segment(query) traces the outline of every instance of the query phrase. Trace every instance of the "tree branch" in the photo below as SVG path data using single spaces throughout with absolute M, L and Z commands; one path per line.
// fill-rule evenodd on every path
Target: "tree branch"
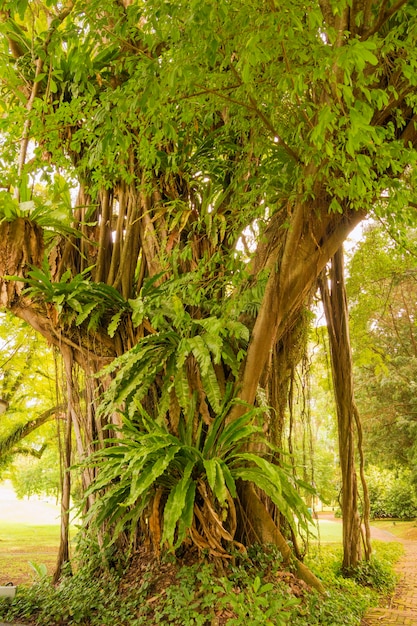
M 398 0 L 393 6 L 388 9 L 385 8 L 388 3 L 388 0 L 384 0 L 381 7 L 377 20 L 373 27 L 364 33 L 363 39 L 366 39 L 378 32 L 383 25 L 387 22 L 389 18 L 397 12 L 402 6 L 406 5 L 408 0 Z
M 38 417 L 22 425 L 15 427 L 13 431 L 9 434 L 0 439 L 0 457 L 3 456 L 14 453 L 13 449 L 16 445 L 19 442 L 30 434 L 35 430 L 43 425 L 55 417 L 66 408 L 64 404 L 60 404 L 45 411 Z
M 35 74 L 30 95 L 26 105 L 26 109 L 28 113 L 32 110 L 34 102 L 39 92 L 41 82 L 38 78 L 42 72 L 45 63 L 46 55 L 53 34 L 61 23 L 71 12 L 75 4 L 74 0 L 69 0 L 68 2 L 52 22 L 42 47 L 43 54 L 38 56 L 35 69 Z M 18 162 L 18 174 L 20 180 L 26 162 L 30 133 L 31 121 L 28 115 L 24 123 L 21 140 L 20 151 Z M 20 192 L 17 187 L 15 195 L 17 199 L 20 200 Z

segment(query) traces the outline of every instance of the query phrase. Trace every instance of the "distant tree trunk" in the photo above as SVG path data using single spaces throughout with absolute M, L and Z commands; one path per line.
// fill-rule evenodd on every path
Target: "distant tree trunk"
M 319 283 L 328 329 L 334 390 L 338 423 L 339 452 L 342 481 L 343 554 L 342 569 L 347 572 L 362 560 L 362 540 L 361 519 L 358 508 L 358 484 L 355 463 L 355 427 L 358 426 L 358 447 L 361 459 L 361 478 L 365 486 L 364 491 L 365 502 L 364 513 L 365 531 L 364 544 L 365 558 L 369 559 L 371 552 L 369 526 L 369 510 L 366 486 L 363 473 L 363 456 L 361 450 L 361 434 L 359 417 L 354 398 L 352 357 L 349 332 L 347 299 L 344 278 L 344 263 L 343 248 L 341 247 L 332 258 L 329 274 L 324 271 L 319 279 Z

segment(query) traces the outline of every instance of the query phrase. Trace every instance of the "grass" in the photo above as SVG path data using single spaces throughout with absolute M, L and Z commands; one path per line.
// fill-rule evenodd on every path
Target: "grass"
M 388 519 L 382 520 L 372 520 L 370 525 L 388 532 L 401 539 L 417 540 L 417 520 L 403 521 Z
M 337 522 L 333 522 L 328 520 L 319 520 L 318 525 L 318 532 L 317 529 L 317 523 L 315 529 L 312 530 L 317 537 L 316 541 L 318 541 L 321 543 L 341 543 L 342 539 L 342 524 Z
M 29 584 L 33 582 L 34 574 L 33 570 L 29 563 L 45 564 L 49 573 L 53 572 L 56 562 L 59 544 L 60 530 L 60 525 L 31 525 L 27 523 L 18 523 L 0 520 L 0 584 L 4 584 L 10 581 L 16 584 Z

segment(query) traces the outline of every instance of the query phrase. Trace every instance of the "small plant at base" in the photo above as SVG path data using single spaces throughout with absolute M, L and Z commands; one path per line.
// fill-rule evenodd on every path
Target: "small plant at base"
M 287 594 L 282 593 L 278 593 L 273 583 L 263 583 L 260 577 L 256 576 L 251 585 L 242 590 L 228 587 L 228 591 L 222 598 L 221 603 L 223 606 L 231 608 L 235 615 L 226 623 L 230 626 L 239 626 L 246 623 L 255 626 L 286 626 L 292 623 L 293 613 L 293 609 L 299 605 L 299 600 Z M 221 593 L 223 587 L 218 585 L 217 590 Z M 226 582 L 223 578 L 222 582 L 224 586 Z
M 28 563 L 35 575 L 39 580 L 45 579 L 46 578 L 48 574 L 47 567 L 43 562 L 39 564 L 32 561 L 29 561 Z
M 378 559 L 373 558 L 370 560 L 361 562 L 354 568 L 350 568 L 348 571 L 344 572 L 344 575 L 354 580 L 360 585 L 366 587 L 370 587 L 380 591 L 390 592 L 394 589 L 397 579 L 396 575 L 392 572 L 392 568 Z

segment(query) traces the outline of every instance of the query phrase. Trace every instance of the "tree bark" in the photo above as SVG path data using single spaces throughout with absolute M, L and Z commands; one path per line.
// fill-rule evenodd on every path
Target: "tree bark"
M 329 276 L 325 272 L 320 276 L 319 283 L 327 324 L 330 346 L 333 382 L 338 424 L 339 453 L 342 482 L 343 555 L 342 569 L 346 572 L 356 567 L 362 559 L 362 544 L 361 521 L 358 506 L 358 485 L 355 464 L 356 449 L 355 444 L 355 425 L 359 418 L 354 398 L 353 369 L 349 330 L 348 306 L 344 278 L 344 261 L 343 248 L 341 247 L 332 258 Z M 365 554 L 368 559 L 371 553 L 369 525 L 369 521 L 366 517 L 369 507 L 365 507 L 365 527 L 367 528 L 365 539 Z M 365 500 L 367 495 L 365 488 Z M 363 468 L 363 457 L 361 465 Z
M 62 573 L 63 567 L 70 562 L 69 537 L 69 530 L 70 522 L 69 518 L 71 489 L 71 476 L 70 472 L 72 452 L 72 427 L 70 410 L 68 410 L 64 433 L 63 448 L 60 455 L 61 459 L 61 506 L 60 529 L 60 541 L 56 565 L 53 577 L 53 584 L 58 583 Z
M 251 528 L 251 532 L 258 542 L 262 544 L 272 544 L 276 546 L 282 555 L 285 564 L 292 566 L 298 578 L 299 578 L 321 593 L 325 593 L 325 588 L 319 579 L 300 561 L 296 558 L 288 544 L 269 514 L 256 492 L 254 487 L 249 483 L 244 483 L 241 489 L 241 499 L 245 513 L 248 517 Z
M 310 292 L 320 273 L 345 240 L 351 230 L 364 218 L 364 214 L 358 211 L 346 211 L 344 215 L 329 213 L 327 205 L 314 207 L 301 202 L 295 206 L 290 227 L 283 239 L 272 248 L 269 257 L 270 274 L 260 309 L 253 329 L 240 384 L 240 398 L 251 405 L 254 401 L 260 378 L 269 359 L 274 346 L 296 323 Z M 234 416 L 239 414 L 239 407 L 236 407 Z M 272 233 L 271 237 L 277 237 L 277 233 Z

